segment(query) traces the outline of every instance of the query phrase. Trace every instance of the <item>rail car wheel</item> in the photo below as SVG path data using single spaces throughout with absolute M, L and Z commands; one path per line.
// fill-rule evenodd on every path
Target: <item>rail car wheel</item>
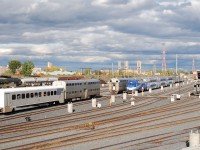
M 55 104 L 58 105 L 60 104 L 59 101 L 56 101 Z
M 55 103 L 53 102 L 50 102 L 48 103 L 50 107 L 51 106 Z
M 11 112 L 14 113 L 15 112 L 15 108 L 13 108 Z

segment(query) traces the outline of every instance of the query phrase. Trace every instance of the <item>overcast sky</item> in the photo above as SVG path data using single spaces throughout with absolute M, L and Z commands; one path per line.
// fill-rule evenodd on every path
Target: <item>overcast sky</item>
M 176 53 L 178 56 L 178 68 L 189 71 L 192 70 L 192 60 L 194 57 L 196 69 L 200 69 L 200 0 L 0 0 L 0 65 L 7 65 L 10 60 L 16 59 L 22 62 L 31 60 L 37 67 L 45 67 L 48 61 L 57 66 L 64 67 L 70 70 L 78 70 L 81 68 L 89 67 L 94 69 L 112 68 L 112 62 L 116 70 L 118 61 L 129 61 L 129 67 L 136 70 L 136 61 L 141 60 L 143 70 L 151 70 L 156 62 L 157 69 L 161 70 L 162 64 L 162 49 L 166 48 L 166 63 L 167 69 L 175 69 L 176 63 Z

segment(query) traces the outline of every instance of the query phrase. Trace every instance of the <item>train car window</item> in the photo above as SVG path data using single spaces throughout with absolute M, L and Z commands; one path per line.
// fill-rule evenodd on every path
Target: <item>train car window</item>
M 54 95 L 57 95 L 56 91 L 54 91 Z
M 38 97 L 38 93 L 36 91 L 35 96 L 36 97 Z
M 22 99 L 25 99 L 25 94 L 22 94 Z
M 12 95 L 12 100 L 16 100 L 16 95 Z
M 26 93 L 26 98 L 29 98 L 29 93 Z
M 71 84 L 68 85 L 71 86 Z
M 21 95 L 19 94 L 17 94 L 17 99 L 21 99 Z
M 34 93 L 31 93 L 31 98 L 33 98 L 34 97 Z
M 72 91 L 72 93 L 73 95 L 74 91 Z
M 54 95 L 54 93 L 55 92 L 51 91 L 51 95 Z
M 44 91 L 43 96 L 46 96 L 46 92 L 45 93 Z
M 48 91 L 47 94 L 47 96 L 50 96 L 50 91 Z
M 83 84 L 86 85 L 86 83 Z
M 79 84 L 82 85 L 82 83 Z
M 72 83 L 72 86 L 74 86 L 74 83 Z
M 39 91 L 39 97 L 43 96 L 42 95 L 41 91 L 40 93 Z

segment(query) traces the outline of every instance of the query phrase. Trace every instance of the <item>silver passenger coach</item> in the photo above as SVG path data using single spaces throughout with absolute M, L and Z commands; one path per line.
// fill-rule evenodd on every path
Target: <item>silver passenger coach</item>
M 58 81 L 54 81 L 52 86 L 46 86 L 28 87 L 14 88 L 0 89 L 0 112 L 4 113 L 13 111 L 18 107 L 34 105 L 45 103 L 49 103 L 50 105 L 54 103 L 64 103 L 67 101 L 77 98 L 86 99 L 92 97 L 99 96 L 100 94 L 100 81 L 95 79 L 88 79 L 86 80 L 74 80 Z

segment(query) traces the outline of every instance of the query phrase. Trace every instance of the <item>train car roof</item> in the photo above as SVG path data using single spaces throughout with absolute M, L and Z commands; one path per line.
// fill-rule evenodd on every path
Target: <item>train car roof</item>
M 111 78 L 112 81 L 112 79 L 119 80 L 133 80 L 137 78 Z
M 74 83 L 87 82 L 100 82 L 100 80 L 96 79 L 85 79 L 83 80 L 60 80 L 57 82 L 62 81 L 63 81 L 67 83 Z
M 14 88 L 10 88 L 0 89 L 0 93 L 3 92 L 26 92 L 30 91 L 45 90 L 50 90 L 60 88 L 64 88 L 61 86 L 38 86 L 34 87 L 26 87 Z
M 26 81 L 35 80 L 39 81 L 42 80 L 40 81 L 46 80 L 44 81 L 49 80 L 58 80 L 58 78 L 54 77 L 26 77 L 21 79 L 22 81 Z

